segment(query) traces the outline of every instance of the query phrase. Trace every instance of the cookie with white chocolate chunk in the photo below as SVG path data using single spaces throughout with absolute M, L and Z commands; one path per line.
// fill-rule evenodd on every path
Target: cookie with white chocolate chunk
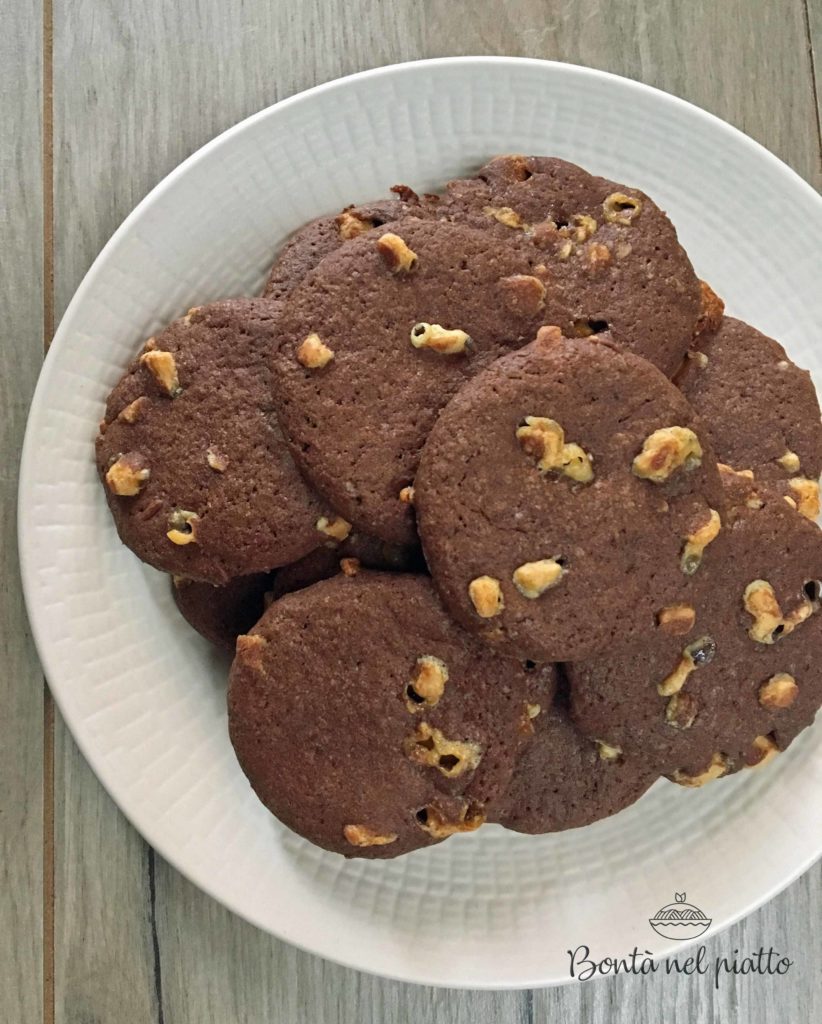
M 149 339 L 140 355 L 109 395 L 96 446 L 98 469 L 121 540 L 142 559 L 162 571 L 216 585 L 295 561 L 327 540 L 319 525 L 328 520 L 328 513 L 300 476 L 280 432 L 271 392 L 270 362 L 279 305 L 265 300 L 234 299 L 199 307 Z
M 724 498 L 713 455 L 697 418 L 675 386 L 651 363 L 613 347 L 606 339 L 564 339 L 557 328 L 542 328 L 535 342 L 506 356 L 466 385 L 442 412 L 426 442 L 415 484 L 415 508 L 426 560 L 445 605 L 460 623 L 502 651 L 540 661 L 572 660 L 631 643 L 653 631 L 655 610 L 674 601 L 684 583 L 710 559 L 713 542 L 720 531 Z
M 646 760 L 648 764 L 685 785 L 697 785 L 761 761 L 784 749 L 812 721 L 822 701 L 822 681 L 818 669 L 822 653 L 822 617 L 819 613 L 822 575 L 822 534 L 816 526 L 799 516 L 772 490 L 761 495 L 756 503 L 731 508 L 704 572 L 695 576 L 677 605 L 658 609 L 656 632 L 630 651 L 608 653 L 566 666 L 571 685 L 573 716 L 578 727 L 590 737 L 602 739 Z
M 616 346 L 652 361 L 669 376 L 676 371 L 698 325 L 701 312 L 700 284 L 668 216 L 642 191 L 591 174 L 575 165 L 556 158 L 511 155 L 496 157 L 480 169 L 474 177 L 450 182 L 436 212 L 438 216 L 494 232 L 500 239 L 527 238 L 542 253 L 554 279 L 572 298 L 569 323 L 559 323 L 565 333 L 591 334 L 608 329 Z
M 739 320 L 725 316 L 717 330 L 700 334 L 675 380 L 704 423 L 719 460 L 741 471 L 752 471 L 757 482 L 772 486 L 792 499 L 805 516 L 814 520 L 819 514 L 819 476 L 822 471 L 822 426 L 819 403 L 810 374 L 794 364 L 779 343 Z
M 290 440 L 294 457 L 309 480 L 344 518 L 360 529 L 392 543 L 407 544 L 415 542 L 412 486 L 421 447 L 440 409 L 466 381 L 502 353 L 529 341 L 541 324 L 562 315 L 564 301 L 533 246 L 515 242 L 504 246 L 487 232 L 431 220 L 405 218 L 383 233 L 367 232 L 326 257 L 288 296 L 279 325 L 281 343 L 275 358 L 275 380 L 283 429 Z
M 336 214 L 315 219 L 296 231 L 283 245 L 269 273 L 263 294 L 265 298 L 282 299 L 324 258 L 346 243 L 371 230 L 411 214 L 423 214 L 424 208 L 416 195 L 409 189 L 397 186 L 398 197 L 374 201 L 347 207 Z
M 527 734 L 526 684 L 532 676 L 524 665 L 495 655 L 447 618 L 428 579 L 408 574 L 388 575 L 363 571 L 351 577 L 341 575 L 275 601 L 249 635 L 239 638 L 229 686 L 229 731 L 239 762 L 259 798 L 285 825 L 324 848 L 353 857 L 392 857 L 436 842 L 458 832 L 473 831 L 494 813 L 511 777 L 515 757 Z M 550 670 L 544 686 L 551 693 Z

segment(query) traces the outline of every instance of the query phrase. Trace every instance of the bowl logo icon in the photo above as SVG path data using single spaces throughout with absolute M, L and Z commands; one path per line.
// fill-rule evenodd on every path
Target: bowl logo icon
M 677 940 L 694 939 L 705 933 L 710 926 L 712 922 L 700 909 L 686 902 L 686 893 L 675 893 L 675 902 L 662 907 L 653 917 L 649 919 L 649 923 L 656 933 L 665 938 Z

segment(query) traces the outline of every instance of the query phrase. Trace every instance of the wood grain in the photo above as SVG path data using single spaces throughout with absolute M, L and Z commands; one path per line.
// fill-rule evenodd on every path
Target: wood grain
M 579 0 L 571 4 L 557 0 L 476 0 L 469 12 L 446 0 L 279 0 L 246 0 L 241 6 L 189 0 L 78 0 L 55 10 L 55 305 L 60 313 L 105 240 L 137 201 L 187 154 L 242 117 L 300 89 L 359 69 L 419 57 L 461 53 L 505 53 L 568 60 L 626 74 L 677 93 L 737 124 L 786 160 L 815 185 L 822 184 L 817 113 L 808 35 L 822 31 L 821 0 L 744 0 Z M 818 866 L 784 894 L 711 945 L 713 954 L 781 943 L 798 962 L 789 978 L 748 980 L 713 991 L 699 980 L 623 978 L 537 993 L 451 993 L 386 982 L 325 963 L 258 932 L 210 900 L 146 848 L 101 789 L 58 720 L 56 754 L 56 1020 L 61 1024 L 158 1021 L 173 1024 L 275 1020 L 302 1022 L 441 1020 L 449 1024 L 471 1021 L 659 1021 L 667 1022 L 809 1020 L 820 1017 L 818 971 L 821 951 L 816 923 L 822 899 L 822 869 Z
M 0 752 L 0 1020 L 34 1024 L 42 1019 L 43 801 L 43 678 L 30 635 L 20 587 L 16 539 L 17 468 L 28 406 L 43 354 L 43 291 L 42 268 L 43 233 L 41 107 L 42 58 L 41 8 L 34 0 L 23 0 L 6 10 L 0 40 L 0 105 L 3 139 L 0 149 L 0 249 L 3 253 L 0 294 L 4 323 L 0 357 L 0 548 L 0 642 L 2 646 Z
M 472 5 L 470 18 L 463 19 L 448 0 L 431 0 L 423 6 L 423 44 L 425 56 L 504 53 L 545 58 L 587 65 L 624 75 L 676 94 L 707 109 L 745 131 L 790 164 L 817 187 L 822 185 L 814 96 L 809 87 L 811 71 L 803 0 L 688 0 L 578 0 L 574 3 L 511 0 L 502 6 L 492 0 L 480 0 Z M 790 97 L 790 103 L 781 103 L 776 117 L 774 97 Z
M 807 33 L 815 95 L 818 135 L 821 150 L 822 148 L 822 0 L 805 0 Z
M 55 832 L 55 988 L 54 1020 L 59 1024 L 139 1024 L 160 1021 L 153 944 L 149 863 L 153 854 L 104 793 L 58 715 L 56 723 L 55 763 L 56 783 Z
M 394 983 L 334 965 L 263 935 L 207 897 L 157 858 L 157 892 L 164 894 L 157 904 L 157 927 L 162 959 L 162 982 L 166 1020 L 215 1024 L 231 1022 L 282 1021 L 291 1024 L 342 1024 L 346 1022 L 417 1022 L 440 1021 L 451 1024 L 528 1024 L 529 999 L 525 993 L 455 992 Z

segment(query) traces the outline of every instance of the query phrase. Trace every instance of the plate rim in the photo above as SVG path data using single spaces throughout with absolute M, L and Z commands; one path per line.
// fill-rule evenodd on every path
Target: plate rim
M 117 794 L 122 790 L 116 779 L 105 779 L 106 769 L 90 738 L 73 716 L 68 697 L 69 687 L 51 682 L 62 676 L 61 666 L 52 658 L 46 628 L 36 604 L 36 577 L 29 558 L 30 538 L 26 525 L 26 501 L 31 492 L 32 454 L 36 440 L 37 414 L 55 371 L 56 357 L 77 308 L 81 307 L 109 258 L 127 236 L 133 224 L 167 190 L 200 161 L 250 127 L 282 110 L 360 81 L 423 72 L 428 68 L 465 65 L 547 68 L 557 73 L 615 82 L 642 95 L 652 94 L 657 102 L 679 108 L 742 144 L 758 159 L 764 159 L 822 208 L 822 197 L 797 171 L 739 128 L 691 102 L 659 88 L 612 72 L 561 61 L 522 57 L 467 55 L 412 60 L 371 68 L 326 81 L 276 101 L 230 126 L 195 150 L 155 184 L 122 221 L 94 259 L 66 307 L 43 360 L 27 414 L 26 427 L 20 455 L 17 495 L 17 535 L 21 582 L 27 614 L 38 657 L 51 694 L 76 744 L 102 787 L 141 838 L 169 864 L 207 896 L 262 931 L 305 952 L 370 975 L 401 982 L 455 990 L 504 991 L 545 988 L 574 983 L 569 974 L 512 981 L 474 979 L 469 986 L 423 970 L 389 971 L 364 964 L 359 956 L 309 947 L 294 935 L 290 923 L 279 920 L 277 930 L 250 909 L 238 907 L 230 896 L 214 896 L 208 878 L 197 878 L 200 873 L 181 864 L 175 851 L 168 849 L 164 839 L 156 835 L 152 819 L 142 822 L 139 808 L 126 810 Z M 772 900 L 822 858 L 822 846 L 789 873 L 734 914 L 708 929 L 699 941 L 706 942 Z M 654 961 L 691 948 L 697 941 L 669 943 L 653 954 Z

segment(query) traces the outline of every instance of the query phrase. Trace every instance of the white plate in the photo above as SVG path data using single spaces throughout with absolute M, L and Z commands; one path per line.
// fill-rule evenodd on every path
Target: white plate
M 568 950 L 584 942 L 601 957 L 640 948 L 660 955 L 684 948 L 653 933 L 647 919 L 684 890 L 719 930 L 763 903 L 808 867 L 822 850 L 822 728 L 818 724 L 772 766 L 693 791 L 659 783 L 639 804 L 610 820 L 564 834 L 530 839 L 491 827 L 393 862 L 347 862 L 288 834 L 256 801 L 235 762 L 225 730 L 225 662 L 183 624 L 172 605 L 166 578 L 142 565 L 119 544 L 93 467 L 92 442 L 106 395 L 145 337 L 192 305 L 222 296 L 256 292 L 279 242 L 310 217 L 379 195 L 398 181 L 423 191 L 471 169 L 494 153 L 518 151 L 564 156 L 606 176 L 644 188 L 668 209 L 699 272 L 726 298 L 731 311 L 781 339 L 797 362 L 821 372 L 822 356 L 812 345 L 822 319 L 819 279 L 822 201 L 795 173 L 738 131 L 684 102 L 627 80 L 579 67 L 509 58 L 465 58 L 414 63 L 368 72 L 310 90 L 251 117 L 197 152 L 158 186 L 131 214 L 100 255 L 74 297 L 49 353 L 32 406 L 24 449 L 20 489 L 20 545 L 28 609 L 51 688 L 77 742 L 106 788 L 145 838 L 187 877 L 240 915 L 292 943 L 357 968 L 412 981 L 464 987 L 517 987 L 560 983 L 568 978 Z

